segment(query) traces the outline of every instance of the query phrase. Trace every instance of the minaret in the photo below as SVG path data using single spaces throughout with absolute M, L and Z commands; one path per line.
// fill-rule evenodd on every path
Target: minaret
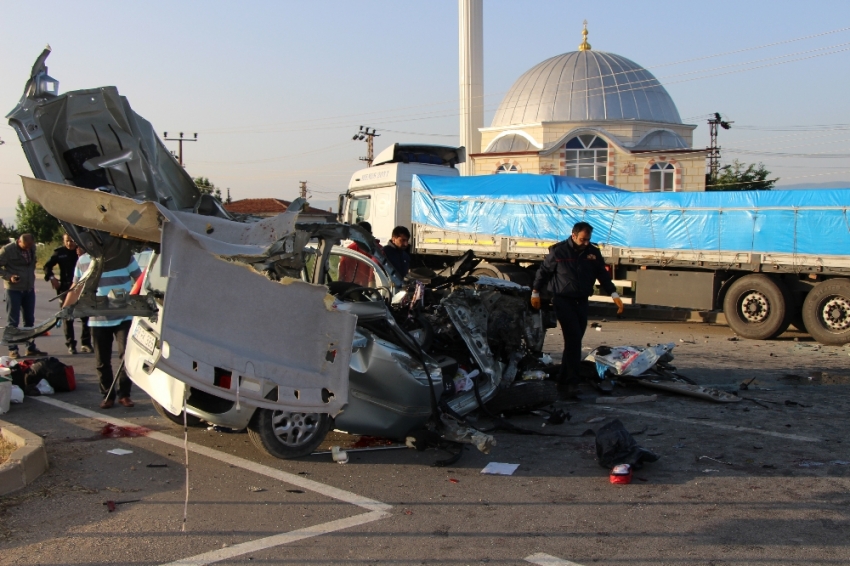
M 459 0 L 459 52 L 460 144 L 466 148 L 467 157 L 466 162 L 460 166 L 461 175 L 473 175 L 473 169 L 469 155 L 481 152 L 481 134 L 479 130 L 483 125 L 483 0 Z

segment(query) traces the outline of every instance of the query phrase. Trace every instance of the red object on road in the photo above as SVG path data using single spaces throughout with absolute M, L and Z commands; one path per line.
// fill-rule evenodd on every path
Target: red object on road
M 613 484 L 627 484 L 631 483 L 632 477 L 632 473 L 631 466 L 627 464 L 615 465 L 610 474 L 610 482 Z

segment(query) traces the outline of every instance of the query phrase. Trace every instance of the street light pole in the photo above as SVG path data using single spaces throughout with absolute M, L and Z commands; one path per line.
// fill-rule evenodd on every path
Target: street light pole
M 354 135 L 352 139 L 361 141 L 365 139 L 367 143 L 367 157 L 361 157 L 360 160 L 367 162 L 367 167 L 371 167 L 374 159 L 374 138 L 381 135 L 377 134 L 375 128 L 372 128 L 360 126 L 360 130 Z
M 163 132 L 164 141 L 178 141 L 178 161 L 182 168 L 183 165 L 183 142 L 195 142 L 199 140 L 197 140 L 198 134 L 194 132 L 194 139 L 190 138 L 184 138 L 184 133 L 182 132 L 179 133 L 179 138 L 168 138 L 167 132 Z

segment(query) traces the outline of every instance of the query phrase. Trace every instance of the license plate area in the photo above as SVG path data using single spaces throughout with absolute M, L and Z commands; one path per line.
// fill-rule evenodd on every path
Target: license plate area
M 149 330 L 140 323 L 135 326 L 134 331 L 132 336 L 132 340 L 150 355 L 154 354 L 157 344 L 157 339 L 154 333 Z

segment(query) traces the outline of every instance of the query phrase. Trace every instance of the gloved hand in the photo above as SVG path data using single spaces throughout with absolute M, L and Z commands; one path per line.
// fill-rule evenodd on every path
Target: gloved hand
M 532 307 L 538 311 L 541 307 L 541 300 L 539 294 L 539 292 L 533 290 L 530 302 Z
M 624 304 L 617 293 L 616 292 L 611 295 L 613 300 L 617 307 L 617 315 L 621 315 L 624 311 Z

